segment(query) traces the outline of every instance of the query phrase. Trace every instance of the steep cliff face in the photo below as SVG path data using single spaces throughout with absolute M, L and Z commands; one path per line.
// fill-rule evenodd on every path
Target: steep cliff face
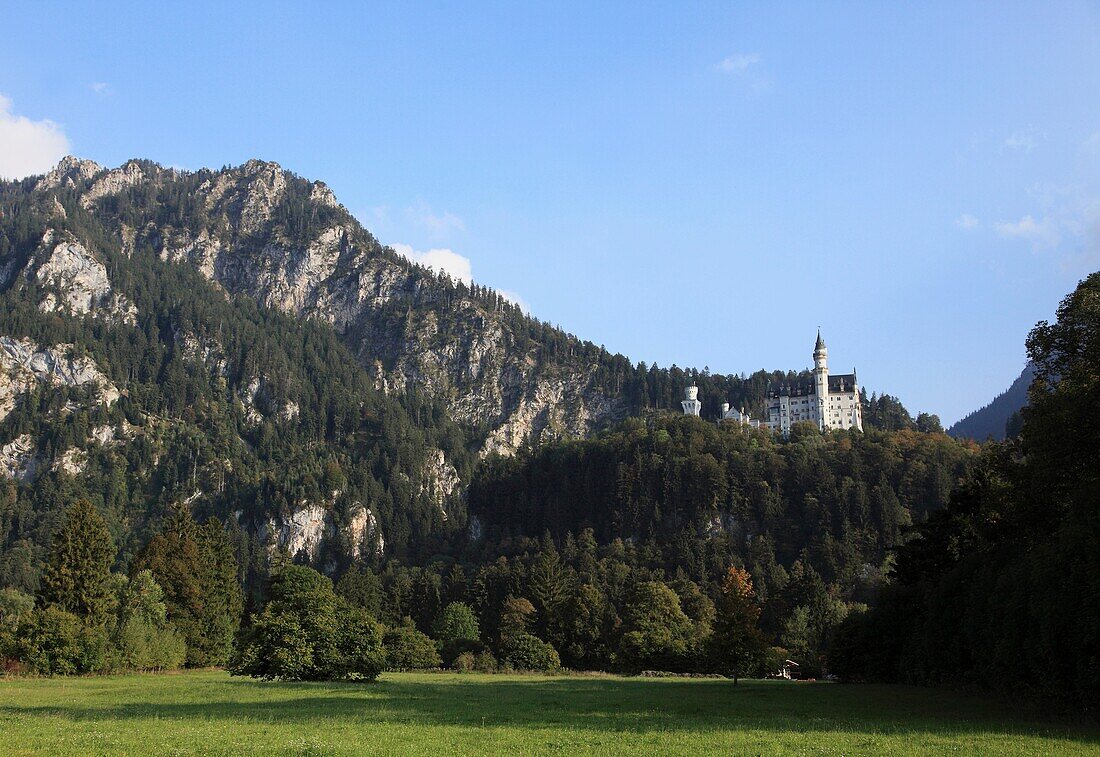
M 538 343 L 520 343 L 499 299 L 476 297 L 464 288 L 456 288 L 379 244 L 338 202 L 324 183 L 303 181 L 275 164 L 254 160 L 230 170 L 184 174 L 134 160 L 112 171 L 69 157 L 38 183 L 36 192 L 68 187 L 79 194 L 79 202 L 116 234 L 121 250 L 148 245 L 164 260 L 191 265 L 230 294 L 244 294 L 269 307 L 329 323 L 339 332 L 387 391 L 400 392 L 411 382 L 445 401 L 453 418 L 487 434 L 482 451 L 509 454 L 527 439 L 585 435 L 628 412 L 624 402 L 595 385 L 595 368 L 580 361 L 551 365 L 540 359 Z M 124 218 L 118 199 L 131 192 L 187 192 L 190 214 L 165 221 L 148 212 Z M 88 310 L 109 295 L 106 277 L 96 269 L 79 275 L 83 288 L 71 287 L 70 308 Z M 126 317 L 126 303 L 114 305 L 115 317 Z

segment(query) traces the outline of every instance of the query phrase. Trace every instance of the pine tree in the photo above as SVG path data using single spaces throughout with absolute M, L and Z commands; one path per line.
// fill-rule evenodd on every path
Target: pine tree
M 115 599 L 111 588 L 110 571 L 116 552 L 113 541 L 104 521 L 93 504 L 86 499 L 76 501 L 70 508 L 64 523 L 54 535 L 50 557 L 43 576 L 40 598 L 44 605 L 54 606 L 94 622 L 102 621 L 111 613 Z

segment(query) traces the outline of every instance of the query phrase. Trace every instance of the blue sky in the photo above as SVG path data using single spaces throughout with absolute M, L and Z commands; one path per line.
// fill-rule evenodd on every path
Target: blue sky
M 461 271 L 521 298 L 535 315 L 634 359 L 728 372 L 807 367 L 818 325 L 829 343 L 833 371 L 858 367 L 862 383 L 951 422 L 1007 387 L 1023 366 L 1025 334 L 1086 274 L 1100 267 L 1100 5 L 1080 3 L 762 4 L 496 4 L 389 5 L 311 3 L 296 7 L 194 2 L 154 10 L 150 3 L 6 3 L 0 35 L 0 176 L 39 171 L 66 150 L 113 167 L 134 156 L 191 169 L 265 158 L 332 187 L 339 198 L 381 241 Z

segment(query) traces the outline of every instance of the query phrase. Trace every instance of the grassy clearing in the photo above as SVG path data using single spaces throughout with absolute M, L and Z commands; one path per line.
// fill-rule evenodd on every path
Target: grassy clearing
M 0 679 L 0 752 L 7 754 L 166 754 L 290 753 L 295 754 L 583 753 L 766 754 L 918 753 L 1025 754 L 1100 753 L 1100 735 L 1096 731 L 1012 717 L 1001 704 L 935 691 L 903 687 L 743 682 L 738 686 L 719 680 L 413 674 L 389 674 L 370 685 L 265 683 L 232 678 L 222 672 L 193 672 L 174 675 L 144 675 L 75 679 Z

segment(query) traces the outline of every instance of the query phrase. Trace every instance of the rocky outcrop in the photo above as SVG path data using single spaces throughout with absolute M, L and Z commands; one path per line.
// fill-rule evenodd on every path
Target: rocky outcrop
M 353 559 L 358 559 L 363 553 L 364 547 L 373 544 L 377 556 L 384 554 L 385 540 L 376 517 L 370 508 L 364 507 L 359 501 L 352 504 L 351 513 L 346 530 L 346 536 L 351 546 L 351 555 Z
M 76 315 L 92 314 L 112 320 L 134 323 L 137 310 L 121 295 L 114 292 L 104 264 L 71 234 L 57 234 L 48 229 L 40 242 L 39 251 L 24 270 L 25 279 L 34 281 L 46 291 L 38 307 L 45 312 L 65 312 Z
M 72 345 L 59 345 L 52 347 L 42 347 L 28 340 L 0 336 L 0 421 L 10 413 L 18 397 L 39 382 L 70 386 L 87 386 L 95 389 L 99 401 L 109 405 L 120 397 L 118 390 L 99 370 L 90 357 L 72 357 Z
M 75 188 L 91 179 L 105 169 L 91 160 L 84 160 L 71 156 L 67 156 L 59 162 L 57 166 L 41 178 L 35 185 L 35 191 L 44 191 L 60 187 Z
M 442 450 L 435 450 L 429 457 L 423 468 L 421 493 L 429 498 L 434 502 L 440 513 L 443 520 L 449 519 L 446 505 L 451 495 L 457 491 L 461 483 L 460 478 L 455 468 L 447 460 Z
M 332 503 L 314 504 L 303 502 L 297 511 L 285 518 L 271 518 L 259 528 L 259 537 L 272 548 L 283 549 L 292 556 L 304 553 L 311 561 L 316 559 L 323 541 L 336 536 L 338 527 Z M 345 538 L 351 546 L 351 556 L 354 560 L 360 557 L 364 548 L 372 544 L 378 555 L 383 553 L 385 542 L 377 519 L 372 510 L 355 501 L 349 508 L 349 516 L 343 529 Z M 339 494 L 334 491 L 333 499 Z
M 36 453 L 36 445 L 29 434 L 23 434 L 7 444 L 0 447 L 0 475 L 23 482 L 29 482 L 33 480 L 41 462 Z
M 262 536 L 269 543 L 287 551 L 290 555 L 294 556 L 304 552 L 311 560 L 315 558 L 322 539 L 329 528 L 327 524 L 328 512 L 322 505 L 303 503 L 301 508 L 284 520 L 280 522 L 273 518 L 267 524 Z
M 130 161 L 117 169 L 111 170 L 100 176 L 82 196 L 80 200 L 82 206 L 87 209 L 91 208 L 97 200 L 108 196 L 117 195 L 125 189 L 141 184 L 149 179 L 137 161 Z

